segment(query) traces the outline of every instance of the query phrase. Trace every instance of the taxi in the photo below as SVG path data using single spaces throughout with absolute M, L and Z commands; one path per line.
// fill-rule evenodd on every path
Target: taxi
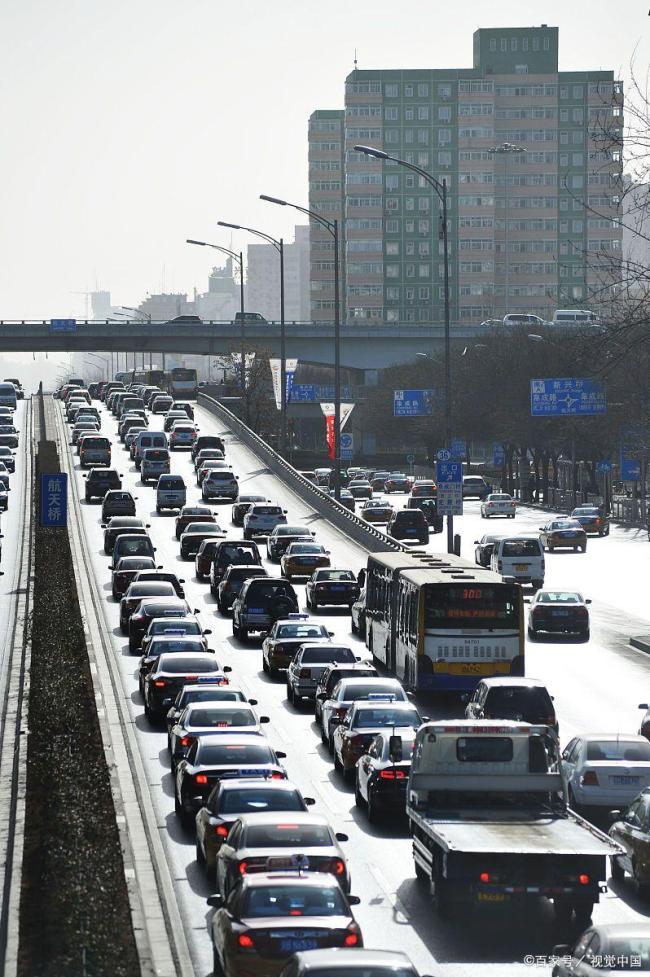
M 394 696 L 389 694 L 370 694 L 367 699 L 353 703 L 345 718 L 334 728 L 333 741 L 334 765 L 336 770 L 340 772 L 345 780 L 351 780 L 356 772 L 356 764 L 370 744 L 380 732 L 388 727 L 411 727 L 416 729 L 426 720 L 410 702 L 397 702 Z
M 490 518 L 494 516 L 505 516 L 508 518 L 515 518 L 516 512 L 516 503 L 512 496 L 506 493 L 490 493 L 485 498 L 481 504 L 480 509 L 481 518 Z
M 362 519 L 369 523 L 387 523 L 395 511 L 390 503 L 380 500 L 368 499 L 362 506 L 359 513 Z
M 286 618 L 277 620 L 263 639 L 262 649 L 263 663 L 263 670 L 272 677 L 276 676 L 280 670 L 287 670 L 297 651 L 304 642 L 329 642 L 334 633 L 329 631 L 325 625 L 309 619 L 307 614 L 296 613 Z
M 610 529 L 609 518 L 596 506 L 581 506 L 574 509 L 571 514 L 571 518 L 577 520 L 582 526 L 586 534 L 593 534 L 601 537 L 609 535 Z
M 225 901 L 219 893 L 209 896 L 206 903 L 215 910 L 209 925 L 213 949 L 213 973 L 231 977 L 277 977 L 290 956 L 298 951 L 337 947 L 359 947 L 363 945 L 362 934 L 350 907 L 361 902 L 357 896 L 346 896 L 334 876 L 303 874 L 295 872 L 247 874 L 238 880 Z
M 413 484 L 412 479 L 402 473 L 395 472 L 390 474 L 388 478 L 385 481 L 385 492 L 388 493 L 397 492 L 406 493 L 410 492 Z
M 290 544 L 280 561 L 282 575 L 290 580 L 296 576 L 310 577 L 316 568 L 326 568 L 331 566 L 330 553 L 323 545 L 312 542 L 295 542 Z
M 543 547 L 552 552 L 557 549 L 566 548 L 585 552 L 587 547 L 587 535 L 582 525 L 576 519 L 564 517 L 566 518 L 555 519 L 550 521 L 540 528 L 540 541 Z

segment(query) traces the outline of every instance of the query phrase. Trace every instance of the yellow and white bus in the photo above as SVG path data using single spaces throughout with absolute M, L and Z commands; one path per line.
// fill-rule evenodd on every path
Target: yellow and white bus
M 503 581 L 500 575 L 456 556 L 446 555 L 386 552 L 370 554 L 366 571 L 366 643 L 374 658 L 386 666 L 411 690 L 466 692 L 473 690 L 483 677 L 504 675 L 524 675 L 524 617 L 521 587 L 515 583 Z

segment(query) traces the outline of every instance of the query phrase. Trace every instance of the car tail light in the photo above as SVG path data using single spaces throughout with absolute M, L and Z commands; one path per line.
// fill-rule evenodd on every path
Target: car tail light
M 244 860 L 245 861 L 240 862 L 238 866 L 238 870 L 240 875 L 246 875 L 248 867 L 248 863 Z
M 241 933 L 238 937 L 238 945 L 242 948 L 254 948 L 254 942 L 252 938 L 249 934 L 245 933 Z
M 581 885 L 588 885 L 590 881 L 590 877 L 588 874 L 584 873 L 579 875 L 578 880 Z
M 344 939 L 344 946 L 349 947 L 357 946 L 359 941 L 359 936 L 357 932 L 351 929 L 346 935 Z
M 598 776 L 595 771 L 586 771 L 581 778 L 581 784 L 585 786 L 599 786 Z
M 486 884 L 490 882 L 491 878 L 489 873 L 487 872 L 481 872 L 479 876 L 479 879 L 481 883 L 485 883 Z
M 329 860 L 325 860 L 320 863 L 318 867 L 319 871 L 330 873 L 338 877 L 345 875 L 345 864 L 342 859 L 336 858 Z
M 160 688 L 165 687 L 167 683 L 166 682 L 165 680 L 155 680 L 154 682 L 154 686 L 158 688 Z
M 405 771 L 392 768 L 386 768 L 388 769 L 381 770 L 379 774 L 380 779 L 393 780 L 404 780 L 407 776 Z
M 576 616 L 580 618 L 584 618 L 588 617 L 588 611 L 586 607 L 578 607 L 576 610 Z
M 208 778 L 206 774 L 195 774 L 194 779 L 195 783 L 199 785 L 208 785 Z
M 187 736 L 183 736 L 180 740 L 180 745 L 184 747 L 188 747 L 191 743 L 192 741 L 192 737 Z
M 271 779 L 280 780 L 280 779 L 284 779 L 284 776 L 278 771 L 276 771 L 271 774 Z
M 546 717 L 546 719 L 542 722 L 545 724 L 550 726 L 554 726 L 556 720 L 554 715 L 550 715 Z
M 219 825 L 215 827 L 215 834 L 219 837 L 226 838 L 230 830 L 224 825 Z

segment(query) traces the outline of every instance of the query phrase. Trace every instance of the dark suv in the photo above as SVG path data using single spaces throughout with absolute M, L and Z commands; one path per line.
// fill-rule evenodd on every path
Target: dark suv
M 88 473 L 82 476 L 86 478 L 85 495 L 85 501 L 89 502 L 94 498 L 98 498 L 103 499 L 109 490 L 118 490 L 122 488 L 121 475 L 117 473 L 114 469 L 96 468 L 92 468 Z
M 276 620 L 298 612 L 299 608 L 296 594 L 291 584 L 283 578 L 257 577 L 246 580 L 233 605 L 232 634 L 241 640 L 246 641 L 250 631 L 268 631 Z
M 552 699 L 543 683 L 537 680 L 523 677 L 500 677 L 481 680 L 466 706 L 466 717 L 470 719 L 497 719 L 521 721 L 533 724 L 542 724 L 550 726 L 558 733 L 558 724 Z
M 429 528 L 426 516 L 420 508 L 397 510 L 389 520 L 386 531 L 387 535 L 395 539 L 424 544 L 429 543 Z

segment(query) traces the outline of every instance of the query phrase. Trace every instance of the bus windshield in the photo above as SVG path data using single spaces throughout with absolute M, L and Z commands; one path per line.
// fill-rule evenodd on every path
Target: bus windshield
M 432 629 L 460 627 L 464 629 L 507 628 L 516 630 L 519 626 L 519 608 L 516 589 L 509 584 L 429 584 L 424 587 L 425 613 L 425 628 Z

